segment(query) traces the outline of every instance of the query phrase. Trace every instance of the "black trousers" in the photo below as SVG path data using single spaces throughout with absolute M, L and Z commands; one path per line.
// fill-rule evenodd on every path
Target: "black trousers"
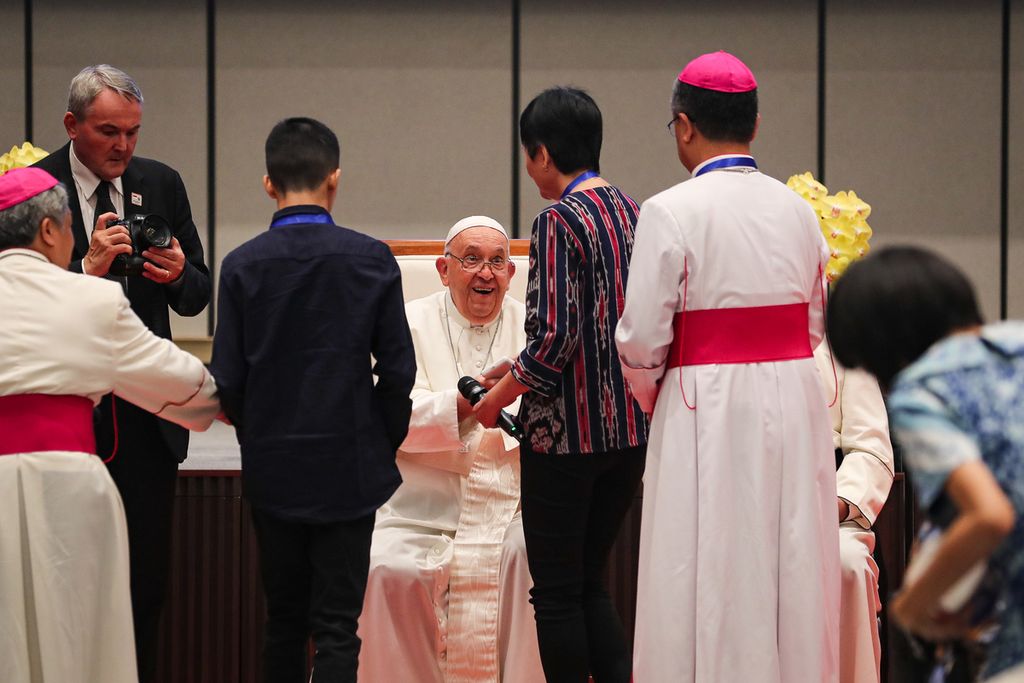
M 265 511 L 252 508 L 252 516 L 259 546 L 260 562 L 268 612 L 263 655 L 265 683 L 306 683 L 306 644 L 311 634 L 315 648 L 312 683 L 347 683 L 356 681 L 360 643 L 357 632 L 368 577 L 370 544 L 374 521 L 374 513 L 355 520 L 326 523 L 308 523 L 281 519 Z
M 589 672 L 597 683 L 629 683 L 631 676 L 631 663 L 626 635 L 603 581 L 603 573 L 611 548 L 635 495 L 644 470 L 646 446 L 595 454 L 541 454 L 521 446 L 521 484 L 523 525 L 529 565 L 534 584 L 530 598 L 534 606 L 541 660 L 548 683 L 586 683 Z
M 170 561 L 171 529 L 178 461 L 166 444 L 153 415 L 119 399 L 116 408 L 119 420 L 117 451 L 113 460 L 107 463 L 108 470 L 120 493 L 125 511 L 129 544 L 130 583 L 137 663 L 140 683 L 150 683 L 155 677 L 159 645 L 158 641 L 160 620 L 166 596 Z M 106 459 L 113 451 L 113 440 L 108 428 L 97 432 L 97 449 L 100 457 Z

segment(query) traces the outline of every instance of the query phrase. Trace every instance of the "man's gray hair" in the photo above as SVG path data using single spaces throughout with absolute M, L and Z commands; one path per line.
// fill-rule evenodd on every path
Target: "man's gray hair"
M 68 207 L 68 194 L 64 187 L 59 184 L 5 210 L 0 211 L 0 250 L 4 249 L 29 246 L 35 239 L 44 218 L 49 217 L 62 226 Z
M 96 97 L 105 89 L 113 90 L 127 99 L 135 101 L 141 105 L 143 101 L 142 93 L 133 79 L 124 72 L 107 64 L 100 64 L 85 67 L 72 79 L 69 90 L 68 103 L 68 110 L 79 120 L 84 119 L 88 108 Z

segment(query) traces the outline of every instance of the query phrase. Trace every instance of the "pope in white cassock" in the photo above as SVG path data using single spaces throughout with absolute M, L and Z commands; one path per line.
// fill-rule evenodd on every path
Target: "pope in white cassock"
M 836 478 L 825 395 L 811 351 L 823 337 L 823 271 L 829 255 L 810 205 L 783 184 L 759 172 L 749 150 L 757 125 L 757 86 L 752 72 L 736 57 L 720 51 L 694 60 L 680 73 L 672 97 L 673 131 L 680 160 L 694 177 L 645 201 L 638 221 L 625 307 L 615 336 L 626 377 L 643 409 L 653 411 L 644 488 L 634 662 L 634 683 L 826 683 L 838 680 L 839 580 Z
M 842 574 L 840 628 L 840 683 L 878 683 L 880 679 L 881 649 L 877 617 L 881 604 L 878 587 L 879 571 L 872 554 L 875 547 L 875 535 L 872 528 L 887 499 L 894 477 L 893 451 L 889 435 L 887 413 L 877 381 L 863 370 L 848 370 L 834 362 L 826 342 L 815 348 L 815 360 L 824 383 L 832 430 L 833 445 L 841 462 L 836 473 L 837 481 L 840 563 Z
M 435 263 L 445 290 L 408 303 L 406 312 L 416 352 L 417 372 L 409 433 L 397 456 L 404 483 L 378 513 L 371 548 L 371 566 L 359 633 L 362 640 L 359 680 L 366 683 L 453 683 L 470 682 L 535 683 L 543 680 L 529 590 L 532 584 L 526 560 L 521 518 L 518 442 L 498 430 L 480 427 L 456 386 L 461 376 L 475 376 L 488 386 L 494 383 L 480 375 L 491 366 L 520 352 L 525 343 L 524 305 L 505 295 L 516 265 L 511 261 L 507 233 L 497 220 L 473 215 L 456 223 L 447 235 L 444 256 Z
M 0 681 L 16 683 L 132 683 L 137 681 L 129 581 L 127 530 L 120 496 L 95 449 L 92 409 L 109 392 L 190 429 L 206 430 L 219 410 L 213 380 L 200 361 L 150 332 L 132 310 L 118 283 L 67 271 L 74 243 L 66 190 L 41 168 L 13 169 L 0 178 L 0 371 Z

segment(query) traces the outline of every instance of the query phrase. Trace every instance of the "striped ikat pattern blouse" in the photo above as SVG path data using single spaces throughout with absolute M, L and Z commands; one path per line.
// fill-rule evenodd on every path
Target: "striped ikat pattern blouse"
M 526 346 L 512 367 L 513 376 L 532 390 L 523 396 L 519 414 L 530 450 L 547 453 L 597 453 L 646 444 L 648 422 L 624 380 L 614 340 L 615 330 L 624 305 L 629 264 L 639 208 L 631 198 L 612 185 L 573 192 L 536 216 L 532 227 L 526 305 Z

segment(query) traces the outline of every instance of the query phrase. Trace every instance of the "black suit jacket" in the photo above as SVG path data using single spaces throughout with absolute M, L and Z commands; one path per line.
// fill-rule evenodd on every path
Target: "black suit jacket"
M 168 220 L 186 258 L 186 265 L 180 280 L 172 285 L 159 284 L 142 277 L 129 277 L 127 292 L 133 310 L 153 333 L 164 338 L 172 338 L 168 308 L 183 316 L 195 316 L 204 310 L 211 298 L 211 282 L 202 247 L 192 216 L 186 190 L 179 174 L 167 165 L 150 159 L 133 157 L 122 177 L 125 214 L 157 214 Z M 75 243 L 70 270 L 81 272 L 83 259 L 88 249 L 92 226 L 85 226 L 70 163 L 70 143 L 35 164 L 61 181 L 68 192 Z M 174 424 L 147 414 L 142 415 L 132 411 L 129 418 L 119 414 L 118 419 L 153 420 L 171 453 L 180 461 L 187 455 L 188 431 Z M 103 401 L 96 438 L 100 444 L 111 443 L 113 423 L 108 401 Z M 133 203 L 132 198 L 138 198 L 141 204 Z

